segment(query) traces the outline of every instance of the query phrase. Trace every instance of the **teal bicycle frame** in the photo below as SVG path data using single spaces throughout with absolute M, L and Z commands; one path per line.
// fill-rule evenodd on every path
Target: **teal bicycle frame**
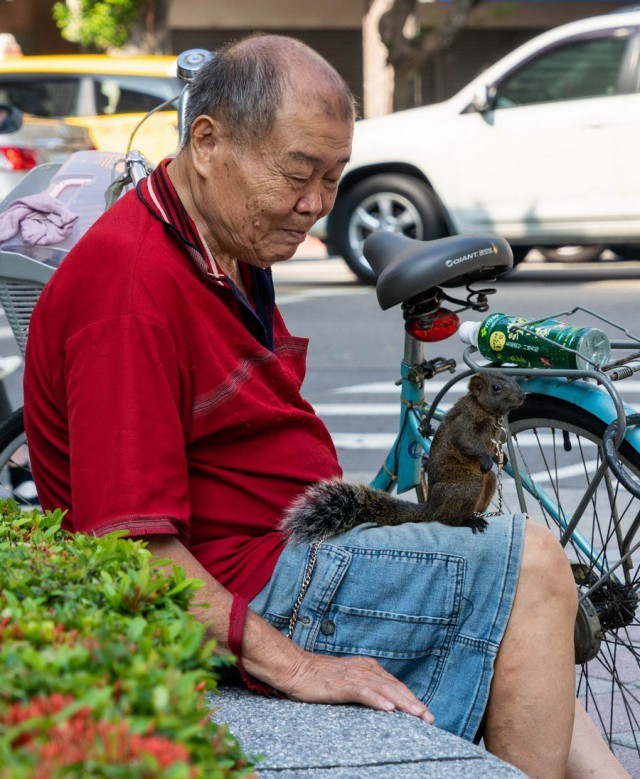
M 607 425 L 614 420 L 618 420 L 617 446 L 625 439 L 640 453 L 640 428 L 626 427 L 625 418 L 636 411 L 623 403 L 610 378 L 601 372 L 593 370 L 560 370 L 497 366 L 493 364 L 478 364 L 472 356 L 478 351 L 473 347 L 466 348 L 463 358 L 469 369 L 453 377 L 437 394 L 431 404 L 425 401 L 424 384 L 427 379 L 424 364 L 424 345 L 407 334 L 405 338 L 405 354 L 401 364 L 400 395 L 401 405 L 399 431 L 382 467 L 371 482 L 371 486 L 384 491 L 402 493 L 415 488 L 419 500 L 426 500 L 426 486 L 424 480 L 423 455 L 428 455 L 431 440 L 422 430 L 428 430 L 431 420 L 441 421 L 446 412 L 438 405 L 454 385 L 478 371 L 498 372 L 516 377 L 525 392 L 562 400 L 587 412 Z M 571 518 L 566 516 L 556 500 L 530 478 L 528 474 L 513 466 L 519 461 L 510 436 L 507 441 L 508 462 L 503 470 L 514 480 L 520 511 L 527 513 L 526 493 L 534 497 L 562 530 L 561 543 L 566 544 L 569 539 L 587 556 L 602 575 L 610 575 L 613 570 L 603 565 L 587 539 L 576 527 L 607 469 L 607 463 L 603 460 Z M 612 342 L 612 348 L 629 350 L 638 347 L 635 341 Z M 640 546 L 640 542 L 625 553 L 615 567 L 619 567 Z M 589 383 L 584 379 L 591 379 L 597 383 Z

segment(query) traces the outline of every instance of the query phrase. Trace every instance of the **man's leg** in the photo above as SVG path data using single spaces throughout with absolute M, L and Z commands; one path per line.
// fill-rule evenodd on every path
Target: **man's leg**
M 568 764 L 566 779 L 603 779 L 630 779 L 630 775 L 619 763 L 600 734 L 595 725 L 580 703 L 576 700 L 576 707 L 572 740 Z
M 497 656 L 486 717 L 484 740 L 490 751 L 523 771 L 530 777 L 549 779 L 564 777 L 570 748 L 575 708 L 575 682 L 573 636 L 577 602 L 576 588 L 564 551 L 547 529 L 528 521 L 525 538 L 521 571 L 511 615 Z

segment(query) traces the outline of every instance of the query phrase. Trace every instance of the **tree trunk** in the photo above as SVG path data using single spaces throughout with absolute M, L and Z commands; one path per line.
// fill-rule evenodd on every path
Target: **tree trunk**
M 415 78 L 419 78 L 419 74 L 411 63 L 406 61 L 401 61 L 394 64 L 394 81 L 393 104 L 393 110 L 398 111 L 414 107 L 421 104 L 421 100 L 416 99 L 418 91 Z
M 393 71 L 387 61 L 388 51 L 380 37 L 379 24 L 380 16 L 391 8 L 394 0 L 369 0 L 366 12 L 363 21 L 363 65 L 364 75 L 362 116 L 366 118 L 389 114 L 393 109 L 393 84 L 394 80 Z
M 135 55 L 153 55 L 166 53 L 168 44 L 168 35 L 167 26 L 169 7 L 171 0 L 150 0 L 142 6 L 139 14 L 131 29 L 129 38 L 125 46 L 118 50 L 118 54 Z
M 469 15 L 483 0 L 452 0 L 447 17 L 441 24 L 430 29 L 423 28 L 420 24 L 418 0 L 393 0 L 391 7 L 381 15 L 379 22 L 380 37 L 388 50 L 388 62 L 394 69 L 394 96 L 393 103 L 394 111 L 421 105 L 420 87 L 421 70 L 437 53 L 446 49 L 464 27 Z

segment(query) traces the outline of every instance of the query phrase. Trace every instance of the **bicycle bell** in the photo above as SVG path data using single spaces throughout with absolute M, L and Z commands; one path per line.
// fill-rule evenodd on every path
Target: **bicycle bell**
M 205 49 L 190 49 L 178 55 L 177 62 L 177 74 L 180 79 L 187 82 L 192 81 L 196 74 L 202 67 L 207 62 L 213 58 L 213 53 Z

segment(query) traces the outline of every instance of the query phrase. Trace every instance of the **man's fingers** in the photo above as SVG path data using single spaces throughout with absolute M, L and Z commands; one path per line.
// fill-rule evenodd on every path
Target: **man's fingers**
M 435 720 L 426 706 L 417 698 L 410 689 L 390 673 L 373 658 L 358 658 L 356 662 L 360 661 L 368 666 L 367 670 L 377 673 L 384 685 L 383 689 L 374 688 L 374 693 L 393 705 L 393 707 L 405 712 L 422 718 L 431 723 Z M 385 705 L 384 710 L 389 708 Z
M 370 704 L 375 708 L 380 708 L 384 710 L 388 710 L 397 709 L 406 713 L 419 717 L 430 724 L 434 722 L 434 717 L 427 707 L 403 684 L 391 676 L 390 681 L 371 689 L 371 692 L 376 701 L 384 701 L 386 705 Z
M 391 711 L 396 709 L 420 718 L 427 723 L 433 723 L 434 719 L 426 706 L 400 681 L 387 671 L 374 659 L 365 657 L 349 658 L 340 658 L 323 655 L 315 655 L 305 654 L 304 658 L 305 662 L 298 667 L 298 671 L 288 677 L 293 683 L 286 692 L 294 699 L 310 702 L 327 703 L 358 703 L 378 710 Z

